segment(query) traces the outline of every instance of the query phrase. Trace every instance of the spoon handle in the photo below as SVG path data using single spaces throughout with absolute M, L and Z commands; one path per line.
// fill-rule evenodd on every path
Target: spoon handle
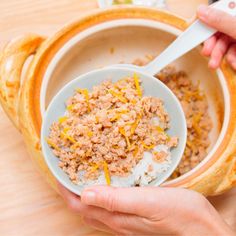
M 162 53 L 146 66 L 143 66 L 141 70 L 146 73 L 151 75 L 155 75 L 157 73 L 166 66 L 192 49 L 199 45 L 215 33 L 217 31 L 214 29 L 209 27 L 197 19 L 193 24 L 189 27 L 172 43 Z M 210 6 L 223 11 L 233 16 L 236 16 L 236 0 L 222 0 Z

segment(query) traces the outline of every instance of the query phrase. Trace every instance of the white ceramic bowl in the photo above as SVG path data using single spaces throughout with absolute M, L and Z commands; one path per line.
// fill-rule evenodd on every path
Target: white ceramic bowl
M 115 82 L 122 78 L 129 76 L 133 76 L 134 70 L 117 68 L 111 67 L 112 68 L 101 69 L 87 73 L 71 81 L 62 88 L 52 100 L 44 115 L 41 133 L 41 139 L 42 149 L 46 163 L 48 164 L 50 170 L 59 182 L 71 191 L 79 195 L 80 195 L 82 191 L 89 184 L 80 185 L 82 184 L 77 185 L 71 182 L 69 178 L 58 165 L 59 159 L 54 155 L 52 150 L 45 140 L 49 136 L 50 128 L 53 122 L 57 121 L 59 117 L 64 116 L 66 111 L 65 101 L 74 94 L 76 88 L 86 88 L 90 91 L 95 86 L 107 79 L 110 79 Z M 180 161 L 184 151 L 186 142 L 187 130 L 186 122 L 183 110 L 178 100 L 170 89 L 164 84 L 162 82 L 151 76 L 138 72 L 139 77 L 142 82 L 142 86 L 144 89 L 144 96 L 152 96 L 160 98 L 164 101 L 164 105 L 170 117 L 170 128 L 167 133 L 172 136 L 177 136 L 179 139 L 179 145 L 171 150 L 171 162 L 168 166 L 166 163 L 159 165 L 166 169 L 166 170 L 157 175 L 157 178 L 149 184 L 156 186 L 164 182 L 174 171 Z

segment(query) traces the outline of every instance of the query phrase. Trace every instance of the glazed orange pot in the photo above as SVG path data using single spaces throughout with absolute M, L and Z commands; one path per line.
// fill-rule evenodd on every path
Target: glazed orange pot
M 42 119 L 42 115 L 51 99 L 60 88 L 68 81 L 87 71 L 107 65 L 122 62 L 131 62 L 136 59 L 152 53 L 156 54 L 160 52 L 179 34 L 188 26 L 188 22 L 167 12 L 147 8 L 131 7 L 118 7 L 100 11 L 96 11 L 67 25 L 51 37 L 46 39 L 36 34 L 28 34 L 15 39 L 8 43 L 0 55 L 0 99 L 2 106 L 17 129 L 21 132 L 33 160 L 53 187 L 56 188 L 55 181 L 44 161 L 41 150 L 40 141 L 40 131 Z M 208 154 L 202 162 L 189 172 L 175 179 L 165 182 L 163 186 L 183 187 L 195 190 L 207 195 L 215 195 L 233 187 L 236 183 L 236 84 L 236 75 L 224 61 L 220 69 L 216 72 L 210 71 L 207 66 L 207 61 L 200 55 L 198 47 L 185 56 L 174 63 L 177 68 L 185 70 L 192 80 L 200 80 L 202 88 L 206 94 L 210 108 L 209 111 L 213 121 L 213 129 L 211 133 L 211 143 Z

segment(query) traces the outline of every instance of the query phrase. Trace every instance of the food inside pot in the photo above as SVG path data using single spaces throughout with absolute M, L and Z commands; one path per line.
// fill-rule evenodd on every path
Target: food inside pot
M 186 117 L 188 130 L 187 135 L 187 142 L 184 154 L 179 165 L 176 170 L 172 176 L 174 178 L 184 174 L 192 169 L 202 161 L 207 155 L 207 151 L 210 144 L 209 134 L 213 127 L 211 119 L 208 110 L 208 103 L 206 97 L 199 87 L 199 81 L 196 81 L 196 84 L 193 84 L 186 74 L 186 73 L 182 71 L 176 72 L 176 70 L 172 68 L 167 68 L 156 76 L 165 83 L 174 93 L 180 101 L 184 111 Z
M 177 71 L 173 66 L 169 66 L 156 75 L 156 77 L 166 84 L 172 91 L 177 97 L 181 103 L 182 107 L 184 111 L 187 122 L 187 142 L 184 154 L 182 158 L 180 163 L 173 174 L 172 174 L 171 178 L 175 178 L 180 176 L 186 173 L 192 169 L 196 166 L 207 156 L 207 152 L 210 145 L 210 140 L 209 136 L 211 131 L 213 127 L 212 121 L 209 114 L 208 108 L 208 104 L 207 99 L 204 93 L 200 88 L 200 81 L 192 82 L 188 76 L 184 71 Z M 147 55 L 145 59 L 137 59 L 132 63 L 136 65 L 142 66 L 146 64 L 155 57 L 151 55 Z
M 108 80 L 93 88 L 90 92 L 86 89 L 76 89 L 74 95 L 66 101 L 66 114 L 53 123 L 50 129 L 50 133 L 47 140 L 52 149 L 54 154 L 59 158 L 59 165 L 69 176 L 72 181 L 78 184 L 90 181 L 96 181 L 101 184 L 101 178 L 105 179 L 107 184 L 112 184 L 116 186 L 120 186 L 147 185 L 154 180 L 158 178 L 158 175 L 166 171 L 171 162 L 171 154 L 170 150 L 178 145 L 178 138 L 169 136 L 166 132 L 170 127 L 170 118 L 164 107 L 164 103 L 161 99 L 154 97 L 143 96 L 143 91 L 140 79 L 135 73 L 132 77 L 122 78 L 118 82 L 114 83 Z

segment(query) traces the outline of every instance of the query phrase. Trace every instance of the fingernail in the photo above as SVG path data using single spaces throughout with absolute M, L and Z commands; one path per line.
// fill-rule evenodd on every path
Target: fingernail
M 203 18 L 207 17 L 207 16 L 209 12 L 209 7 L 205 5 L 200 5 L 198 8 L 198 15 L 199 17 L 203 17 Z
M 96 198 L 96 193 L 94 191 L 90 190 L 85 190 L 82 194 L 82 202 L 89 205 L 94 203 Z
M 217 62 L 213 59 L 212 58 L 209 62 L 209 67 L 213 69 L 217 68 Z

